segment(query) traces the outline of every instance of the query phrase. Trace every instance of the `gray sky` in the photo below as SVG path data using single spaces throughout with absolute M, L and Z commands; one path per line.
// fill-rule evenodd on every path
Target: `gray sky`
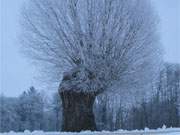
M 33 85 L 39 89 L 42 89 L 42 84 L 36 78 L 38 73 L 35 67 L 28 63 L 28 59 L 24 58 L 24 57 L 20 52 L 20 47 L 18 39 L 18 35 L 20 31 L 19 19 L 20 17 L 20 9 L 24 0 L 0 0 L 0 57 L 0 91 L 4 93 L 5 95 L 10 96 L 18 96 L 22 91 L 26 90 L 29 86 Z M 161 20 L 161 25 L 160 32 L 162 39 L 162 43 L 165 49 L 165 60 L 171 62 L 176 62 L 180 63 L 180 0 L 153 0 L 156 8 Z

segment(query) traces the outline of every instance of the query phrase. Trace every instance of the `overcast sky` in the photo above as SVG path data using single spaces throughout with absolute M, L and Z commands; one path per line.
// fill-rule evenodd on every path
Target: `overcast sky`
M 36 78 L 38 73 L 35 67 L 32 66 L 28 61 L 20 52 L 20 46 L 18 40 L 18 35 L 20 31 L 19 19 L 20 17 L 20 9 L 24 0 L 0 0 L 0 39 L 0 89 L 5 95 L 10 96 L 18 96 L 22 91 L 27 90 L 29 86 L 33 85 L 39 89 L 43 89 L 41 84 Z M 165 60 L 169 62 L 173 62 L 180 63 L 180 0 L 153 0 L 158 13 L 160 17 L 161 24 L 160 31 L 162 39 L 162 43 L 165 49 Z

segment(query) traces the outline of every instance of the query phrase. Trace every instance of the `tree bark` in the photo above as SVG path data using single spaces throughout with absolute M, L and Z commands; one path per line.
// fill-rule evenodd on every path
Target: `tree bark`
M 80 92 L 68 91 L 64 91 L 59 93 L 62 100 L 63 111 L 62 116 L 63 114 L 62 127 L 62 131 L 73 132 L 79 132 L 83 130 L 89 130 L 93 131 L 96 130 L 95 118 L 94 117 L 93 110 L 93 106 L 95 99 L 95 94 L 91 93 Z

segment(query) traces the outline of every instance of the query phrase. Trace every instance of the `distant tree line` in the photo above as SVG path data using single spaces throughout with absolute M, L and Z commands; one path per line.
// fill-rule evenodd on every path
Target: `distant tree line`
M 0 132 L 7 132 L 12 130 L 15 131 L 21 131 L 28 130 L 32 131 L 37 130 L 52 131 L 56 131 L 60 129 L 61 117 L 61 107 L 60 103 L 61 103 L 59 99 L 58 94 L 54 94 L 53 98 L 51 99 L 47 98 L 42 92 L 37 91 L 34 87 L 30 87 L 30 89 L 24 92 L 17 98 L 12 98 L 4 97 L 2 94 L 0 97 Z
M 139 103 L 133 105 L 129 107 L 119 100 L 119 97 L 114 96 L 114 97 L 104 94 L 97 97 L 94 106 L 94 111 L 98 130 L 103 130 L 132 129 L 144 129 L 145 127 L 154 128 L 158 128 L 164 125 L 168 127 L 180 127 L 180 65 L 176 64 L 165 64 L 164 68 L 161 73 L 159 80 L 156 84 L 156 86 L 151 88 L 156 90 L 151 98 L 145 98 Z M 17 98 L 9 98 L 2 95 L 0 97 L 0 132 L 17 131 L 23 131 L 27 129 L 31 131 L 35 130 L 54 131 L 59 131 L 61 126 L 62 120 L 62 108 L 60 99 L 58 93 L 55 93 L 51 99 L 47 98 L 42 92 L 37 91 L 34 87 L 30 87 L 28 91 L 24 92 Z
M 106 95 L 103 96 L 105 97 L 98 97 L 99 102 L 96 105 L 95 114 L 98 115 L 96 119 L 98 125 L 97 125 L 100 130 L 106 130 L 129 129 L 129 130 L 136 129 L 143 129 L 146 127 L 154 129 L 156 128 L 163 127 L 161 126 L 165 125 L 168 127 L 180 127 L 180 65 L 176 64 L 165 64 L 164 68 L 161 72 L 160 77 L 158 82 L 157 82 L 155 87 L 152 87 L 152 89 L 155 89 L 153 95 L 149 99 L 147 98 L 143 99 L 140 103 L 132 105 L 131 107 L 127 107 L 122 103 L 117 103 L 119 97 L 113 97 L 114 102 L 112 102 L 112 98 L 110 101 Z

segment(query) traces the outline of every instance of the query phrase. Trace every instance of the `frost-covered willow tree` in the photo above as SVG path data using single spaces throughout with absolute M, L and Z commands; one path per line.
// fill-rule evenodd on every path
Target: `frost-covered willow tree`
M 158 74 L 161 59 L 158 34 L 157 29 L 157 19 L 153 9 L 149 0 L 30 0 L 25 6 L 22 13 L 23 17 L 22 25 L 23 31 L 23 49 L 42 66 L 47 76 L 52 80 L 60 83 L 59 92 L 61 96 L 63 108 L 63 121 L 62 130 L 67 131 L 94 130 L 96 129 L 92 107 L 96 96 L 101 93 L 108 91 L 115 85 L 117 85 L 123 88 L 135 88 L 140 90 L 143 86 L 152 81 Z M 64 72 L 62 82 L 61 79 L 62 73 Z M 116 89 L 112 92 L 118 92 Z

